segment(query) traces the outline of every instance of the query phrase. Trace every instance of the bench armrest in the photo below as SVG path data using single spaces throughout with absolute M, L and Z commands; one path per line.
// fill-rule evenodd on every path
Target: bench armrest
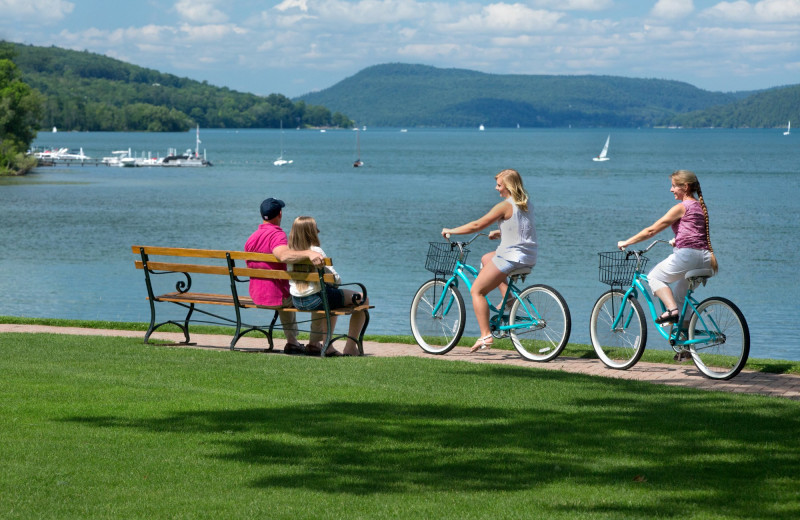
M 367 291 L 366 287 L 362 284 L 357 282 L 351 282 L 349 283 L 341 284 L 337 287 L 350 286 L 358 286 L 361 290 L 361 295 L 357 294 L 353 295 L 353 299 L 352 304 L 356 305 L 356 306 L 361 304 L 367 300 Z

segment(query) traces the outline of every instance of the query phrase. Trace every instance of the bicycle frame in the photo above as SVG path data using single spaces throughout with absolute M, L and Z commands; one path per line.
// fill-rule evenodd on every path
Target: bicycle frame
M 688 347 L 702 344 L 708 347 L 715 345 L 722 336 L 716 323 L 706 324 L 704 319 L 697 311 L 698 301 L 692 297 L 693 290 L 690 284 L 677 322 L 669 328 L 661 326 L 655 327 L 660 335 L 674 347 Z M 650 292 L 642 282 L 648 283 L 647 275 L 636 271 L 633 277 L 631 285 L 625 293 L 623 301 L 630 297 L 638 300 L 639 290 L 646 302 L 654 323 L 658 313 Z M 681 339 L 681 334 L 685 329 L 681 328 L 680 324 L 692 314 L 688 311 L 695 313 L 699 320 L 695 328 L 693 340 L 688 338 L 688 330 L 685 339 Z M 619 328 L 620 322 L 624 319 L 624 329 L 628 326 L 635 312 L 631 309 L 627 317 L 622 316 L 623 305 L 616 316 L 612 326 L 613 330 Z M 664 303 L 659 301 L 662 313 L 666 310 Z
M 509 279 L 508 288 L 504 295 L 499 307 L 495 307 L 486 295 L 485 299 L 491 312 L 490 323 L 493 330 L 505 332 L 516 328 L 531 328 L 531 322 L 519 322 L 512 326 L 504 322 L 504 313 L 500 310 L 505 308 L 510 294 L 520 302 L 520 307 L 534 325 L 543 322 L 542 318 L 536 308 L 519 298 L 520 292 L 511 278 Z M 449 302 L 444 302 L 447 289 L 452 286 L 459 287 L 459 280 L 463 281 L 470 292 L 472 288 L 472 283 L 466 272 L 475 279 L 480 271 L 472 266 L 464 263 L 459 259 L 456 263 L 453 274 L 445 284 L 445 288 L 433 309 L 432 315 L 436 315 L 443 305 L 445 306 L 444 312 L 448 313 L 453 302 L 451 297 Z

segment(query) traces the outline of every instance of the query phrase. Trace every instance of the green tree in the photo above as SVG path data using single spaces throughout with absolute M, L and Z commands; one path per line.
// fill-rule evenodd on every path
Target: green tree
M 36 123 L 41 116 L 42 101 L 38 93 L 21 80 L 16 66 L 8 57 L 10 53 L 4 48 L 0 53 L 0 174 L 20 174 L 29 171 L 35 164 L 35 159 L 26 156 L 27 151 L 36 136 Z

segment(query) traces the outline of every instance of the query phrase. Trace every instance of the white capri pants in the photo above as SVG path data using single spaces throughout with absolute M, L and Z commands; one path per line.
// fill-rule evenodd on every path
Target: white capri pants
M 685 278 L 685 274 L 690 270 L 707 268 L 711 268 L 711 253 L 707 250 L 703 250 L 687 248 L 674 248 L 673 253 L 654 267 L 647 276 L 650 287 L 653 292 L 668 286 L 668 284 L 674 284 L 672 291 L 679 310 L 682 308 L 688 288 L 688 282 Z

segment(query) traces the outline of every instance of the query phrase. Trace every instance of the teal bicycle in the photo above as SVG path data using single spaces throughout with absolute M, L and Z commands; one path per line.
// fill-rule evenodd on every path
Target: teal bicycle
M 646 303 L 654 322 L 658 314 L 649 290 L 647 276 L 642 272 L 648 260 L 645 255 L 656 243 L 669 243 L 663 240 L 657 240 L 641 251 L 619 251 L 600 253 L 600 281 L 611 286 L 611 290 L 601 295 L 592 309 L 590 323 L 590 337 L 595 351 L 605 365 L 614 369 L 627 369 L 635 365 L 643 354 L 647 340 L 647 325 L 645 315 L 639 300 L 640 295 Z M 740 309 L 730 300 L 719 297 L 711 297 L 699 302 L 691 295 L 700 284 L 704 285 L 713 274 L 711 269 L 690 270 L 685 276 L 689 283 L 689 288 L 677 322 L 655 327 L 659 334 L 665 338 L 676 353 L 675 359 L 680 361 L 691 358 L 702 374 L 711 379 L 726 380 L 735 377 L 744 366 L 749 356 L 750 338 L 748 325 Z M 661 312 L 667 310 L 659 300 Z M 682 325 L 688 322 L 687 329 Z
M 412 301 L 410 312 L 410 324 L 415 340 L 424 351 L 433 354 L 445 354 L 455 347 L 464 333 L 466 318 L 465 304 L 459 289 L 459 283 L 463 282 L 469 292 L 480 270 L 465 263 L 469 250 L 467 246 L 479 236 L 488 236 L 480 232 L 467 242 L 431 242 L 426 262 L 426 269 L 434 273 L 435 277 L 423 284 L 417 291 Z M 510 338 L 515 348 L 523 358 L 532 361 L 546 362 L 556 358 L 566 346 L 571 332 L 571 316 L 565 300 L 554 288 L 544 285 L 533 285 L 523 289 L 518 288 L 532 269 L 528 266 L 510 273 L 508 289 L 497 308 L 487 299 L 491 313 L 490 324 L 493 338 Z

